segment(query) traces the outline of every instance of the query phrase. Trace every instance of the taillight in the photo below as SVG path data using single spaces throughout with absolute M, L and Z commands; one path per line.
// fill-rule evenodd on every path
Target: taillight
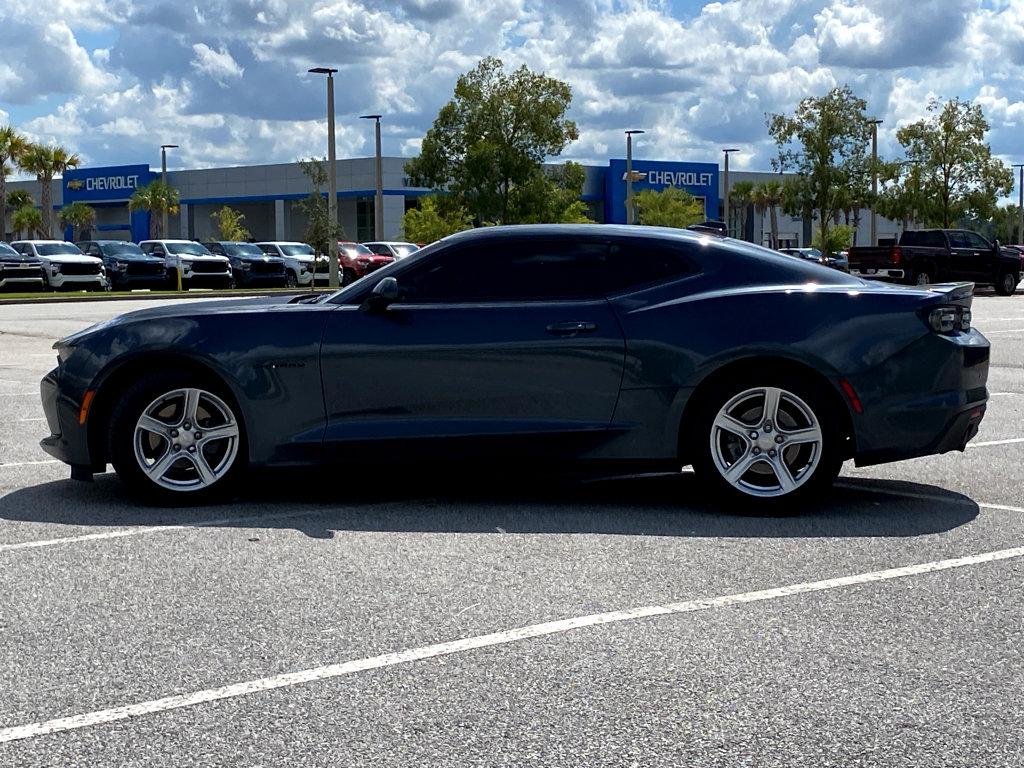
M 972 314 L 970 309 L 954 306 L 946 306 L 932 309 L 927 316 L 927 322 L 931 329 L 937 333 L 950 335 L 963 331 L 969 331 L 971 327 Z
M 897 265 L 901 264 L 902 258 L 902 251 L 901 247 L 897 245 L 893 247 L 891 256 L 893 264 Z

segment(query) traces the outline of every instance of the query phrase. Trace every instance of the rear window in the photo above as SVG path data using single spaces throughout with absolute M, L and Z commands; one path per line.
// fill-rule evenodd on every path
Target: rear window
M 944 248 L 946 244 L 942 231 L 905 231 L 900 240 L 901 245 L 927 247 Z
M 617 293 L 676 280 L 699 272 L 697 264 L 688 254 L 689 249 L 686 245 L 653 240 L 630 239 L 611 243 L 609 252 L 606 284 L 608 293 Z

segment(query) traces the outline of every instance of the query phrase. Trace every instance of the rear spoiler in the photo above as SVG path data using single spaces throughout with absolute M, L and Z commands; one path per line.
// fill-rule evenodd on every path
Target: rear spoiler
M 974 282 L 949 282 L 945 283 L 932 284 L 920 287 L 929 291 L 942 295 L 942 301 L 966 307 L 970 307 L 973 299 L 973 294 L 975 286 Z

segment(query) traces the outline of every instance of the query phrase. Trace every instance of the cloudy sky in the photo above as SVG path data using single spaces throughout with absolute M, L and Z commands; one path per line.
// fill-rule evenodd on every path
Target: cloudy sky
M 367 112 L 385 113 L 384 154 L 415 155 L 420 138 L 452 91 L 456 78 L 487 54 L 549 73 L 571 83 L 580 137 L 564 154 L 577 160 L 601 162 L 624 153 L 622 129 L 645 128 L 635 153 L 643 158 L 718 161 L 722 145 L 742 147 L 736 166 L 765 170 L 773 152 L 764 127 L 764 113 L 791 110 L 803 96 L 822 94 L 835 84 L 850 83 L 884 122 L 880 139 L 883 154 L 895 154 L 894 128 L 921 116 L 930 95 L 966 97 L 982 104 L 992 125 L 992 148 L 1009 162 L 1024 161 L 1024 0 L 736 0 L 708 3 L 686 0 L 230 0 L 48 0 L 44 14 L 35 3 L 2 3 L 0 14 L 0 114 L 37 139 L 57 141 L 79 152 L 89 165 L 148 162 L 157 167 L 161 142 L 183 145 L 172 157 L 172 168 L 290 161 L 326 151 L 324 83 L 304 71 L 315 65 L 337 66 L 338 157 L 372 154 L 372 126 L 356 117 Z

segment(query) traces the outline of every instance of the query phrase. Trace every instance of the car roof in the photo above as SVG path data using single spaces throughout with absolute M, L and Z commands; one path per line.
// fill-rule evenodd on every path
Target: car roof
M 255 245 L 309 245 L 301 241 L 258 241 Z
M 199 241 L 192 240 L 188 239 L 173 239 L 159 238 L 157 239 L 148 239 L 140 242 L 149 243 L 198 243 Z
M 22 239 L 11 242 L 20 243 L 54 244 L 73 244 L 68 241 L 51 239 Z

